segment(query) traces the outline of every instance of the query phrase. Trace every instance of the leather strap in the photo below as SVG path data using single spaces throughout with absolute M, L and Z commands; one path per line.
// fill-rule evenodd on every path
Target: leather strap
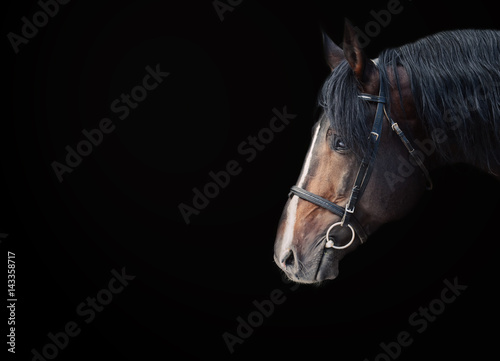
M 342 218 L 345 212 L 345 208 L 339 206 L 334 203 L 329 201 L 322 197 L 296 186 L 291 186 L 291 193 L 314 204 L 326 209 Z
M 378 96 L 370 94 L 364 93 L 360 93 L 358 96 L 358 98 L 368 101 L 370 101 L 380 103 L 386 103 L 386 99 L 385 96 L 381 96 L 381 95 Z
M 378 103 L 374 121 L 370 135 L 370 149 L 363 159 L 360 166 L 350 197 L 346 206 L 346 211 L 341 221 L 342 226 L 349 224 L 350 219 L 355 210 L 355 208 L 360 196 L 365 190 L 371 176 L 373 169 L 380 142 L 384 115 L 384 106 L 386 101 L 385 92 L 385 85 L 382 77 L 380 77 L 380 82 L 379 95 L 377 96 L 363 93 L 359 95 L 361 99 Z
M 432 180 L 428 171 L 420 157 L 416 154 L 415 149 L 404 133 L 399 127 L 398 123 L 394 122 L 390 116 L 387 113 L 384 107 L 384 112 L 386 117 L 391 125 L 391 129 L 397 134 L 404 145 L 415 162 L 420 168 L 424 175 L 425 175 L 427 184 L 426 187 L 427 190 L 432 190 L 433 186 Z
M 289 196 L 295 195 L 302 199 L 306 200 L 316 205 L 328 210 L 342 218 L 345 213 L 345 208 L 338 205 L 322 197 L 296 186 L 292 186 L 290 191 Z M 350 223 L 354 229 L 360 240 L 362 244 L 367 240 L 368 236 L 361 225 L 353 215 L 350 220 Z

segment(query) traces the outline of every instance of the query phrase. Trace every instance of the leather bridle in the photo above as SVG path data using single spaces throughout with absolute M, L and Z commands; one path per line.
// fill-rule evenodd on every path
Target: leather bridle
M 325 248 L 344 249 L 350 246 L 353 242 L 357 233 L 361 243 L 364 243 L 368 237 L 362 226 L 354 216 L 356 205 L 366 188 L 372 173 L 380 142 L 384 115 L 387 119 L 392 129 L 399 137 L 415 162 L 421 169 L 427 179 L 427 189 L 432 189 L 432 181 L 428 171 L 420 158 L 416 153 L 414 148 L 397 123 L 393 121 L 386 111 L 385 106 L 387 99 L 385 83 L 383 77 L 379 75 L 380 83 L 379 96 L 363 93 L 357 96 L 363 100 L 377 103 L 377 107 L 374 121 L 369 137 L 369 150 L 363 158 L 360 166 L 349 198 L 345 208 L 334 203 L 324 198 L 297 186 L 292 186 L 290 196 L 295 195 L 316 205 L 326 209 L 340 217 L 342 221 L 332 224 L 328 229 L 325 236 Z M 337 226 L 343 227 L 346 226 L 351 230 L 352 234 L 351 240 L 346 245 L 340 246 L 336 246 L 329 236 L 330 231 Z

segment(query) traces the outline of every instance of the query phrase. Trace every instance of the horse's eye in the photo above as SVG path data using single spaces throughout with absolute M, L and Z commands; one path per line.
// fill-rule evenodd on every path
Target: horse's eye
M 337 138 L 339 139 L 336 139 L 335 143 L 335 147 L 339 149 L 345 149 L 346 147 L 345 143 L 344 142 L 341 138 Z
M 339 135 L 334 133 L 332 128 L 329 128 L 326 134 L 326 138 L 328 139 L 331 149 L 341 153 L 348 150 L 345 142 L 344 141 Z M 333 140 L 329 139 L 333 136 Z
M 347 147 L 343 139 L 340 137 L 336 135 L 334 139 L 333 145 L 334 143 L 334 149 L 339 151 L 343 151 L 347 149 Z

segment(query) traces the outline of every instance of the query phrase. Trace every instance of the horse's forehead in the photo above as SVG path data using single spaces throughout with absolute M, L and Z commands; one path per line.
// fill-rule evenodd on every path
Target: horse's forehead
M 311 191 L 315 191 L 322 195 L 327 195 L 333 191 L 336 184 L 342 180 L 351 169 L 349 165 L 349 158 L 335 153 L 331 148 L 326 137 L 327 128 L 330 128 L 330 122 L 325 114 L 316 125 L 313 131 L 313 138 L 304 163 L 297 185 L 300 187 L 309 189 Z M 334 134 L 337 131 L 333 129 Z

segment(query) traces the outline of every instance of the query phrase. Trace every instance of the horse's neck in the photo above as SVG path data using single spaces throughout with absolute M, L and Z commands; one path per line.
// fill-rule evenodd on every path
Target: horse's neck
M 500 164 L 496 163 L 497 164 L 483 165 L 485 164 L 479 165 L 472 164 L 472 165 L 481 170 L 487 173 L 492 175 L 498 180 L 500 180 Z M 499 157 L 500 155 L 500 154 L 498 155 Z
M 450 142 L 450 148 L 449 153 L 456 155 L 453 157 L 441 157 L 437 152 L 429 157 L 428 165 L 430 169 L 435 169 L 456 164 L 465 164 L 492 175 L 500 181 L 500 163 L 497 163 L 493 160 L 488 163 L 486 160 L 472 160 L 468 158 L 466 154 L 461 155 L 460 148 L 459 146 L 453 143 L 452 136 L 444 135 L 441 139 L 445 138 Z M 496 156 L 491 158 L 500 160 L 500 143 L 497 150 L 492 153 Z M 423 144 L 430 144 L 428 139 L 427 143 L 420 143 Z M 433 139 L 432 141 L 439 141 L 438 137 L 437 140 Z M 471 149 L 472 153 L 475 150 Z

